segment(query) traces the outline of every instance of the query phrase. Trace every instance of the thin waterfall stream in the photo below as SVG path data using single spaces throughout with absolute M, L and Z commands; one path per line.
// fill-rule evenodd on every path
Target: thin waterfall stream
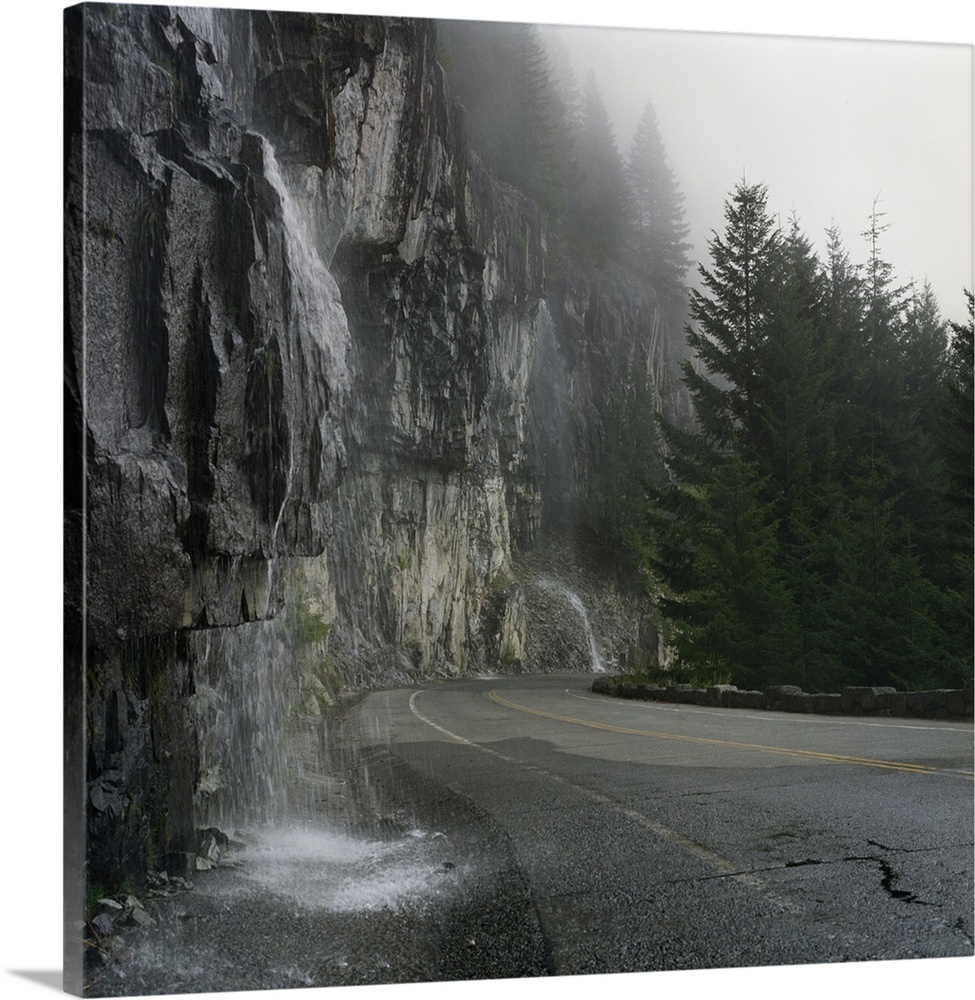
M 277 423 L 268 422 L 264 455 L 268 483 L 263 578 L 249 581 L 256 620 L 190 632 L 185 651 L 196 675 L 188 707 L 194 726 L 200 764 L 193 805 L 195 824 L 201 832 L 200 863 L 191 859 L 187 876 L 210 867 L 221 869 L 208 891 L 236 899 L 272 898 L 294 911 L 352 912 L 423 905 L 431 891 L 443 889 L 437 878 L 442 850 L 438 831 L 422 829 L 402 808 L 396 822 L 382 821 L 392 806 L 379 789 L 393 784 L 383 760 L 339 749 L 330 717 L 295 715 L 296 693 L 301 687 L 299 623 L 288 619 L 295 614 L 285 535 L 293 533 L 294 505 L 308 471 L 308 445 L 299 436 L 305 407 L 319 411 L 323 440 L 341 441 L 340 422 L 350 394 L 349 354 L 351 335 L 339 288 L 325 260 L 316 225 L 321 210 L 317 171 L 281 163 L 271 142 L 258 135 L 266 180 L 279 198 L 280 214 L 272 218 L 280 237 L 286 269 L 287 305 L 284 328 L 268 328 L 260 353 L 282 414 Z M 303 390 L 309 370 L 323 373 L 314 387 L 322 398 L 310 401 Z M 146 968 L 167 960 L 165 947 L 145 955 Z M 382 748 L 385 734 L 374 733 L 368 741 Z M 181 935 L 177 922 L 166 934 Z
M 594 673 L 607 673 L 609 668 L 602 653 L 589 617 L 588 610 L 580 597 L 562 582 L 548 578 L 538 580 L 540 586 L 547 590 L 561 594 L 580 618 L 589 653 L 591 666 Z

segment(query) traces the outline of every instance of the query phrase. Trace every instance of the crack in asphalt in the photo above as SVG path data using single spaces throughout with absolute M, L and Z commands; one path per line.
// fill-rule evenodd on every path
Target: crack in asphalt
M 861 844 L 871 849 L 867 854 L 853 853 L 829 857 L 795 856 L 785 861 L 779 852 L 785 843 L 779 842 L 777 863 L 767 864 L 771 859 L 754 856 L 739 859 L 743 862 L 757 861 L 760 866 L 741 869 L 737 863 L 654 818 L 652 814 L 606 794 L 532 762 L 456 734 L 423 714 L 415 703 L 425 692 L 421 688 L 410 695 L 410 710 L 420 720 L 444 736 L 515 767 L 581 793 L 591 801 L 633 821 L 709 867 L 712 871 L 678 878 L 646 879 L 637 891 L 647 893 L 646 899 L 654 898 L 655 887 L 676 886 L 730 879 L 777 907 L 796 916 L 809 911 L 793 897 L 803 889 L 801 877 L 788 877 L 787 869 L 855 863 L 868 866 L 856 871 L 854 890 L 866 900 L 889 900 L 931 908 L 932 916 L 922 918 L 918 910 L 912 920 L 934 920 L 940 928 L 971 946 L 973 942 L 969 918 L 959 912 L 947 899 L 922 899 L 926 884 L 921 874 L 905 862 L 905 870 L 897 870 L 897 856 L 911 854 L 934 855 L 945 850 L 972 846 L 966 843 L 918 847 L 900 847 L 861 837 L 849 846 L 854 849 Z M 726 794 L 725 789 L 683 789 L 670 792 L 672 801 L 704 805 Z M 536 885 L 528 878 L 535 913 L 563 900 L 570 900 L 593 893 L 566 891 L 536 894 Z M 776 834 L 766 835 L 765 847 L 771 849 L 774 838 L 797 838 L 792 849 L 808 839 L 808 831 L 786 829 Z M 577 720 L 506 702 L 491 692 L 491 701 L 534 714 L 573 722 Z M 764 789 L 793 787 L 789 782 L 761 781 L 751 787 Z M 828 883 L 832 877 L 826 870 L 820 877 L 811 876 L 809 884 Z M 778 872 L 780 879 L 762 880 L 761 874 Z M 906 887 L 912 883 L 919 884 L 919 894 Z M 544 964 L 550 969 L 549 962 L 557 957 L 548 953 Z M 590 727 L 623 730 L 619 727 L 594 725 Z M 875 763 L 851 758 L 855 763 Z M 762 840 L 759 829 L 752 834 Z M 907 914 L 902 908 L 894 907 L 899 913 Z M 545 934 L 546 951 L 550 944 Z M 813 919 L 821 919 L 818 910 Z
M 951 925 L 952 929 L 957 931 L 967 940 L 969 944 L 975 946 L 975 939 L 967 930 L 964 925 L 964 917 L 959 916 L 953 925 Z
M 851 858 L 846 860 L 872 860 L 880 865 L 883 876 L 881 884 L 883 889 L 894 899 L 920 905 L 940 907 L 940 904 L 932 903 L 922 900 L 913 893 L 903 890 L 895 889 L 892 884 L 900 877 L 887 860 L 874 856 L 870 856 L 860 859 Z
M 940 844 L 936 846 L 911 848 L 897 847 L 890 847 L 879 842 L 867 839 L 866 843 L 889 853 L 906 854 L 917 854 L 932 853 L 944 850 L 950 848 L 963 848 L 972 849 L 975 843 L 969 841 L 965 841 L 957 843 Z
M 699 881 L 760 874 L 794 868 L 824 865 L 836 865 L 854 862 L 872 862 L 879 866 L 882 874 L 881 887 L 891 898 L 899 901 L 938 908 L 943 904 L 930 902 L 919 898 L 915 893 L 895 888 L 894 884 L 901 876 L 886 859 L 875 855 L 850 855 L 842 858 L 826 859 L 808 858 L 784 862 L 783 864 L 732 872 L 719 872 L 693 881 Z M 924 849 L 896 849 L 903 853 L 923 853 L 934 848 Z M 873 846 L 883 846 L 871 841 L 867 841 Z

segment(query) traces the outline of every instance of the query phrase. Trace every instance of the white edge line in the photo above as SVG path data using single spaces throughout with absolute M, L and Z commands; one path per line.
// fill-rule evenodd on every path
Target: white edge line
M 723 875 L 730 878 L 751 889 L 771 903 L 790 913 L 799 914 L 802 909 L 772 890 L 765 882 L 747 871 L 739 871 L 732 863 L 704 846 L 656 821 L 637 810 L 603 794 L 586 788 L 562 776 L 535 765 L 511 757 L 460 736 L 432 721 L 416 708 L 416 699 L 423 689 L 412 692 L 409 701 L 410 711 L 421 721 L 453 740 L 499 758 L 520 768 L 540 774 L 574 789 L 598 804 L 628 818 L 659 836 Z

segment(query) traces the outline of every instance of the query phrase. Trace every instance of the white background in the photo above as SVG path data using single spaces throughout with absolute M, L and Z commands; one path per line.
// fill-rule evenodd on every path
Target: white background
M 3 440 L 3 539 L 2 589 L 5 640 L 2 661 L 2 810 L 0 991 L 13 999 L 51 996 L 61 965 L 61 435 L 61 158 L 62 4 L 36 0 L 5 5 L 3 20 L 2 196 L 4 305 L 0 362 Z M 642 27 L 973 43 L 972 16 L 958 0 L 904 4 L 825 0 L 804 5 L 739 0 L 735 3 L 681 1 L 669 9 L 640 13 L 631 0 L 602 0 L 596 5 L 538 0 L 477 0 L 462 6 L 442 2 L 324 3 L 299 0 L 254 5 L 271 8 L 607 24 Z M 955 959 L 776 969 L 605 976 L 504 984 L 504 995 L 575 998 L 610 992 L 626 996 L 651 993 L 657 998 L 713 995 L 754 998 L 895 996 L 951 994 L 975 980 L 972 960 Z M 461 987 L 453 984 L 214 995 L 232 1000 L 248 996 L 260 1000 L 404 998 L 496 996 L 499 984 L 475 983 Z

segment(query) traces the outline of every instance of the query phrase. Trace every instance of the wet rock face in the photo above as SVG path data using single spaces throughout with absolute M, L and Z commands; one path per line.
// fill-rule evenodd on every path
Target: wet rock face
M 342 499 L 381 477 L 385 491 L 411 494 L 403 517 L 424 520 L 427 486 L 463 497 L 436 500 L 443 516 L 483 521 L 484 503 L 465 496 L 486 491 L 491 514 L 501 521 L 506 482 L 523 474 L 524 412 L 533 339 L 542 283 L 541 225 L 533 205 L 496 187 L 466 152 L 433 55 L 431 24 L 354 18 L 136 7 L 88 10 L 84 17 L 86 100 L 72 144 L 75 170 L 88 176 L 88 188 L 72 190 L 75 266 L 86 269 L 84 295 L 78 293 L 74 361 L 85 395 L 89 469 L 89 636 L 98 646 L 178 628 L 223 626 L 273 615 L 283 597 L 261 585 L 261 565 L 278 557 L 322 555 L 340 534 L 344 550 L 402 545 L 343 513 Z M 468 555 L 488 574 L 505 558 L 507 538 L 477 525 L 482 541 Z M 126 579 L 135 601 L 119 596 L 118 579 Z
M 543 500 L 556 508 L 593 461 L 593 408 L 627 366 L 648 365 L 666 382 L 659 324 L 645 298 L 581 283 L 545 293 L 543 224 L 533 203 L 493 180 L 467 146 L 463 118 L 435 61 L 432 21 L 183 8 L 98 5 L 68 10 L 67 103 L 67 447 L 86 462 L 68 462 L 68 672 L 87 670 L 86 798 L 93 878 L 144 868 L 148 855 L 186 851 L 197 826 L 275 801 L 280 724 L 292 709 L 327 702 L 334 687 L 523 665 L 529 647 L 525 591 L 515 578 L 511 553 L 532 548 L 541 531 Z M 86 618 L 77 600 L 84 570 Z
M 511 552 L 508 496 L 518 494 L 520 531 L 530 532 L 537 504 L 523 450 L 531 357 L 542 287 L 542 228 L 534 205 L 494 183 L 471 157 L 433 55 L 433 24 L 390 19 L 105 5 L 69 12 L 68 113 L 69 398 L 76 444 L 85 451 L 86 655 L 88 674 L 88 810 L 93 873 L 139 868 L 146 850 L 178 851 L 213 804 L 243 809 L 247 791 L 265 799 L 270 777 L 249 771 L 257 742 L 269 740 L 288 707 L 285 693 L 253 705 L 273 661 L 291 663 L 274 683 L 317 691 L 286 641 L 307 614 L 323 630 L 309 641 L 350 682 L 478 666 L 502 646 L 519 650 L 519 614 L 489 589 Z M 265 672 L 245 685 L 238 678 L 257 637 Z

